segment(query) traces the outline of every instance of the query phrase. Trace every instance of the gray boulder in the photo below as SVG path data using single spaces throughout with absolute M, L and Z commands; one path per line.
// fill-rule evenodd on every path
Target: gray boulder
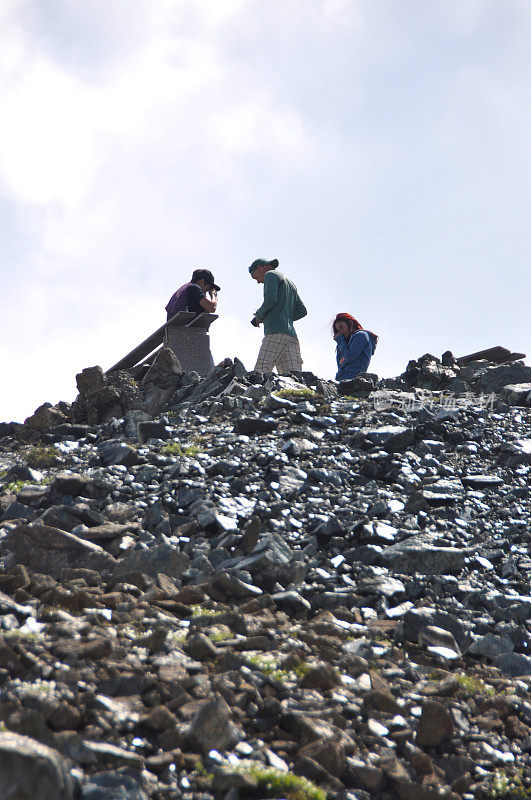
M 399 573 L 408 574 L 420 573 L 428 575 L 435 574 L 445 574 L 459 572 L 464 566 L 466 557 L 472 555 L 472 550 L 467 548 L 450 548 L 435 546 L 429 543 L 425 538 L 415 536 L 397 544 L 384 548 L 379 557 L 379 564 Z
M 101 366 L 97 366 L 84 368 L 81 372 L 76 375 L 76 383 L 78 391 L 80 395 L 85 395 L 93 391 L 99 390 L 107 383 Z
M 230 708 L 219 693 L 214 693 L 211 699 L 206 702 L 199 710 L 193 719 L 188 732 L 188 738 L 192 746 L 197 748 L 200 752 L 207 754 L 212 749 L 223 750 L 234 746 L 241 737 L 240 729 L 230 720 L 231 715 Z
M 189 557 L 170 545 L 162 543 L 146 549 L 134 550 L 121 559 L 115 571 L 115 578 L 132 572 L 140 571 L 151 577 L 156 577 L 159 573 L 174 577 L 178 577 L 187 570 L 190 564 Z
M 500 393 L 501 398 L 509 405 L 520 406 L 531 406 L 531 382 L 527 383 L 523 383 L 511 384 L 504 386 Z
M 475 392 L 492 393 L 500 392 L 503 387 L 514 384 L 528 383 L 531 382 L 531 368 L 520 362 L 510 364 L 503 364 L 487 368 L 480 371 L 475 375 L 471 382 L 471 385 Z
M 404 450 L 414 442 L 415 438 L 415 434 L 414 429 L 399 425 L 386 425 L 376 428 L 367 428 L 362 431 L 366 438 L 374 444 L 382 447 L 389 452 L 400 452 Z
M 148 800 L 148 795 L 135 778 L 122 772 L 114 771 L 109 771 L 91 775 L 81 789 L 81 800 Z
M 491 661 L 495 660 L 500 655 L 512 653 L 514 650 L 514 643 L 509 636 L 497 636 L 492 633 L 488 633 L 479 639 L 473 642 L 466 653 L 473 655 L 485 657 Z
M 98 452 L 100 461 L 103 466 L 122 465 L 129 467 L 139 463 L 140 459 L 135 449 L 131 447 L 123 441 L 113 439 L 102 442 L 98 447 Z
M 514 442 L 503 444 L 500 454 L 500 463 L 504 466 L 514 468 L 521 465 L 531 464 L 531 438 L 517 440 Z
M 531 675 L 531 657 L 522 654 L 512 653 L 503 653 L 494 658 L 493 664 L 506 674 L 514 677 Z
M 28 737 L 10 732 L 0 732 L 0 797 L 5 800 L 72 800 L 74 793 L 74 782 L 70 774 L 65 759 L 55 750 Z
M 7 547 L 14 555 L 17 562 L 24 565 L 34 571 L 47 574 L 57 578 L 61 575 L 62 570 L 67 567 L 86 568 L 100 571 L 113 569 L 116 563 L 115 559 L 111 555 L 98 545 L 56 528 L 34 523 L 19 525 L 7 535 Z
M 151 383 L 161 389 L 165 389 L 174 388 L 176 384 L 176 376 L 180 375 L 183 371 L 179 360 L 170 348 L 163 347 L 157 354 L 151 366 L 141 381 L 142 386 Z

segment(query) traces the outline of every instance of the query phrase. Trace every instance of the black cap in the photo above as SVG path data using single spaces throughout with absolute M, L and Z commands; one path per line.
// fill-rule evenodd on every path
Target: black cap
M 206 269 L 198 269 L 193 272 L 192 278 L 192 282 L 196 283 L 199 280 L 204 280 L 208 284 L 212 286 L 216 291 L 220 291 L 220 287 L 216 283 L 213 274 L 210 270 Z

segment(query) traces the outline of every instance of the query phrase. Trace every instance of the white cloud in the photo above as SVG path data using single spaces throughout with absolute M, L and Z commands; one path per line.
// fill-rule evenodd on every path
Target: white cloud
M 163 0 L 88 0 L 81 5 L 59 0 L 7 0 L 2 4 L 0 62 L 0 208 L 6 235 L 0 243 L 0 281 L 9 306 L 3 312 L 3 362 L 14 378 L 0 396 L 0 419 L 20 403 L 56 399 L 71 386 L 74 371 L 98 360 L 111 363 L 161 323 L 168 295 L 199 265 L 211 266 L 222 285 L 221 318 L 213 329 L 214 353 L 221 358 L 241 346 L 245 365 L 253 365 L 260 342 L 246 320 L 258 305 L 256 286 L 248 280 L 244 267 L 256 256 L 280 257 L 282 268 L 296 281 L 311 312 L 299 328 L 305 366 L 325 376 L 334 373 L 333 344 L 326 325 L 338 310 L 349 310 L 382 336 L 373 368 L 382 375 L 401 371 L 410 357 L 451 347 L 459 353 L 496 343 L 531 349 L 525 318 L 528 250 L 524 212 L 529 190 L 529 104 L 527 36 L 531 15 L 527 2 L 508 0 L 503 8 L 491 0 L 439 0 L 419 7 L 418 2 L 390 3 L 379 0 L 272 0 L 206 0 L 198 4 Z M 27 378 L 35 368 L 40 380 Z

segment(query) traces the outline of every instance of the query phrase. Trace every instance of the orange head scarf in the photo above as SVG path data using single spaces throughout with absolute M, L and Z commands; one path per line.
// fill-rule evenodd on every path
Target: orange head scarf
M 335 326 L 337 321 L 344 321 L 348 323 L 350 328 L 350 332 L 349 337 L 353 333 L 363 329 L 360 323 L 351 315 L 345 312 L 337 314 L 332 324 L 332 336 L 334 337 L 336 334 Z

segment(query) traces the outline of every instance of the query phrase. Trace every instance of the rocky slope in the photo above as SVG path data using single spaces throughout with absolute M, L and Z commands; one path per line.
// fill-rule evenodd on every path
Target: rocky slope
M 288 379 L 246 372 L 241 363 L 227 360 L 205 379 L 183 373 L 169 351 L 162 351 L 152 366 L 107 376 L 94 367 L 78 375 L 79 396 L 74 404 L 43 405 L 24 425 L 0 423 L 0 797 L 4 800 L 139 800 L 276 798 L 358 800 L 430 800 L 528 796 L 531 791 L 531 606 L 530 579 L 531 369 L 521 362 L 496 366 L 480 361 L 460 367 L 450 358 L 421 357 L 397 379 L 380 381 L 367 375 L 340 388 L 306 373 Z

